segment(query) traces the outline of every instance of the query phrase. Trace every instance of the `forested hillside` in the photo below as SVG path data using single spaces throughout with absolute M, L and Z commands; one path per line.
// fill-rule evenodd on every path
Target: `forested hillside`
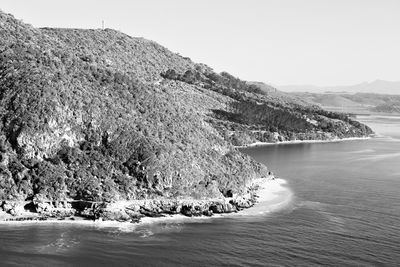
M 0 200 L 5 211 L 10 211 L 9 201 L 31 201 L 36 209 L 44 202 L 82 200 L 108 203 L 123 200 L 167 198 L 181 198 L 206 199 L 244 193 L 247 185 L 252 179 L 266 175 L 267 169 L 240 152 L 232 146 L 259 141 L 267 141 L 364 136 L 372 133 L 369 128 L 342 115 L 325 111 L 292 98 L 270 94 L 256 85 L 245 82 L 227 73 L 218 74 L 204 64 L 197 64 L 186 58 L 172 52 L 154 42 L 139 38 L 134 38 L 110 29 L 98 30 L 34 28 L 17 20 L 11 15 L 0 12 Z

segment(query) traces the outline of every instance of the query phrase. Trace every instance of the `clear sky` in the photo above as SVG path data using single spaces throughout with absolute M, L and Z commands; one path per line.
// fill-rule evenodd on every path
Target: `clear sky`
M 153 40 L 182 55 L 188 56 L 197 62 L 206 63 L 217 71 L 226 71 L 243 79 L 269 82 L 277 85 L 292 84 L 340 85 L 351 84 L 378 79 L 391 80 L 400 80 L 400 0 L 140 0 L 1 0 L 0 8 L 26 22 L 38 27 L 61 27 L 100 28 L 103 19 L 107 27 L 120 30 L 132 36 L 138 36 Z

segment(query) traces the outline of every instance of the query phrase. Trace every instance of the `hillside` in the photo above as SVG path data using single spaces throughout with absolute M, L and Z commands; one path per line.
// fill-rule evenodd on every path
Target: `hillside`
M 371 111 L 375 112 L 388 113 L 395 113 L 399 114 L 400 112 L 400 100 L 399 102 L 393 103 L 386 103 L 378 105 L 372 108 L 371 107 Z
M 0 202 L 4 211 L 16 215 L 26 209 L 47 216 L 64 217 L 73 214 L 95 218 L 129 220 L 160 213 L 207 214 L 214 212 L 227 212 L 251 205 L 254 198 L 242 205 L 237 198 L 250 192 L 247 186 L 254 179 L 269 174 L 266 168 L 240 152 L 234 146 L 260 141 L 277 141 L 299 139 L 327 139 L 369 135 L 372 131 L 368 127 L 350 119 L 346 115 L 329 112 L 291 97 L 269 94 L 256 85 L 245 82 L 227 73 L 218 74 L 204 64 L 197 64 L 186 58 L 172 52 L 154 42 L 139 38 L 134 38 L 110 29 L 100 30 L 34 28 L 17 20 L 11 15 L 0 12 Z M 184 205 L 178 199 L 197 201 L 232 197 L 237 196 L 231 203 L 209 202 L 200 207 L 194 201 Z M 124 207 L 116 213 L 107 208 L 122 201 L 143 201 L 136 205 Z

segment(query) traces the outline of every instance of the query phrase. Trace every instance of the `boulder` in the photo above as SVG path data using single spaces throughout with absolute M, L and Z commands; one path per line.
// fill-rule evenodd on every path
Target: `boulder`
M 224 213 L 224 208 L 222 204 L 220 203 L 216 203 L 212 204 L 209 208 L 209 210 L 213 212 L 214 213 Z
M 213 215 L 213 211 L 211 210 L 205 210 L 204 212 L 203 210 L 203 215 L 206 216 L 211 217 Z
M 162 217 L 165 216 L 160 213 L 155 211 L 147 210 L 142 208 L 138 211 L 143 215 L 149 217 Z
M 227 203 L 223 204 L 223 207 L 224 213 L 228 213 L 235 212 L 237 211 L 236 207 L 235 207 L 230 203 Z
M 99 218 L 100 218 L 103 220 L 114 221 L 125 222 L 130 221 L 132 220 L 130 215 L 125 212 L 126 211 L 122 209 L 118 210 L 109 210 L 105 209 L 99 214 Z
M 3 211 L 12 215 L 12 216 L 16 216 L 21 215 L 24 211 L 24 204 L 23 202 L 9 201 L 4 201 L 2 205 Z
M 182 214 L 189 217 L 195 216 L 199 216 L 203 215 L 204 210 L 203 209 L 201 206 L 197 205 L 183 205 L 181 210 L 181 214 Z
M 130 218 L 132 223 L 133 222 L 138 223 L 142 217 L 143 217 L 145 216 L 138 211 L 134 211 L 130 209 L 125 209 L 125 211 L 128 215 Z
M 135 204 L 131 204 L 133 205 L 130 205 L 126 207 L 125 208 L 125 209 L 130 211 L 137 212 L 140 210 L 140 206 Z

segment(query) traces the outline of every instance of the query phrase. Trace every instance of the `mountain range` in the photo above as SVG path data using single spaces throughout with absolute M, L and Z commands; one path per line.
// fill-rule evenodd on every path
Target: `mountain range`
M 324 93 L 328 92 L 333 93 L 366 93 L 385 94 L 400 95 L 400 81 L 394 81 L 377 80 L 370 82 L 365 82 L 353 85 L 347 86 L 326 86 L 304 85 L 289 85 L 275 86 L 280 90 L 287 92 L 301 92 L 320 93 Z

